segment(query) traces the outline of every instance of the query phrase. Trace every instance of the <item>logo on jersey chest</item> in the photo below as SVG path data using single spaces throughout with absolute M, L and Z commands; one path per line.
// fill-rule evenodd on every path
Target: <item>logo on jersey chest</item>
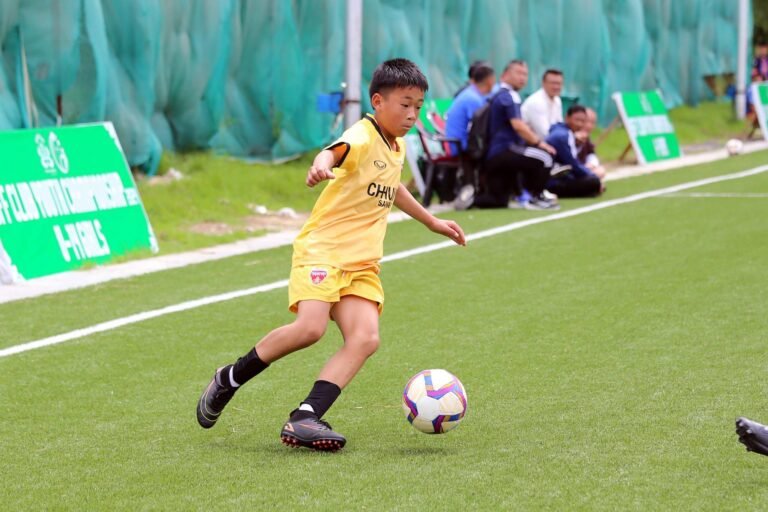
M 397 188 L 392 186 L 382 185 L 371 181 L 367 188 L 367 194 L 372 197 L 378 199 L 378 206 L 387 208 L 391 207 L 397 192 Z
M 317 285 L 321 283 L 327 276 L 327 271 L 318 269 L 313 269 L 310 273 L 310 277 L 313 284 Z
M 386 163 L 380 160 L 374 160 L 374 165 L 377 169 L 382 170 L 386 168 L 387 167 Z

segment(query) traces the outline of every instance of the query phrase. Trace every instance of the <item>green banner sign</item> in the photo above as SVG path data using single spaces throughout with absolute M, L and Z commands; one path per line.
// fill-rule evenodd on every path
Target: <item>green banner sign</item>
M 157 244 L 115 131 L 111 123 L 54 128 L 0 132 L 0 155 L 4 156 L 0 171 L 0 284 L 48 275 L 77 268 L 87 263 L 103 263 L 118 255 L 141 249 L 157 250 Z
M 626 129 L 639 163 L 644 164 L 660 160 L 682 157 L 680 146 L 662 99 L 660 91 L 656 91 L 621 93 L 616 93 L 612 96 L 616 104 L 623 123 Z
M 758 119 L 761 131 L 765 140 L 768 140 L 768 82 L 762 82 L 760 83 L 753 83 L 750 88 L 750 94 Z

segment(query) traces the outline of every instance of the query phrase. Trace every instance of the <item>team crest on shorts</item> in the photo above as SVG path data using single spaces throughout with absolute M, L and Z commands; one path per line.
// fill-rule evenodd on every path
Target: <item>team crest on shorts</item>
M 327 271 L 318 269 L 312 269 L 310 275 L 313 284 L 317 285 L 321 283 L 325 279 L 327 275 Z

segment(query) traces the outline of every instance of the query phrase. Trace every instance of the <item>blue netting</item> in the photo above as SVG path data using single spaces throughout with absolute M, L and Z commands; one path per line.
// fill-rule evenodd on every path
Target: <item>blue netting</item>
M 0 40 L 3 60 L 0 69 L 0 130 L 58 123 L 57 104 L 60 100 L 63 124 L 110 120 L 115 124 L 131 164 L 153 172 L 163 148 L 179 150 L 211 148 L 242 157 L 278 159 L 327 143 L 333 116 L 316 110 L 316 94 L 340 89 L 344 66 L 345 3 L 335 0 L 0 0 Z M 363 84 L 366 89 L 373 68 L 382 60 L 396 56 L 410 57 L 424 68 L 430 81 L 432 97 L 449 97 L 464 82 L 469 62 L 487 58 L 499 69 L 512 58 L 527 59 L 532 74 L 527 93 L 536 88 L 541 74 L 549 66 L 563 69 L 567 81 L 564 93 L 596 108 L 605 119 L 614 113 L 610 98 L 613 91 L 661 88 L 669 107 L 686 102 L 694 104 L 710 95 L 702 77 L 736 72 L 738 2 L 731 0 L 465 0 L 364 0 Z

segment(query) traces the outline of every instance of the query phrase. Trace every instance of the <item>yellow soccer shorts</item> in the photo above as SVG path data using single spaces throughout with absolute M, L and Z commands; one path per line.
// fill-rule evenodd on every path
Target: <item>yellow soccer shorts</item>
M 317 300 L 330 303 L 338 303 L 342 297 L 348 295 L 355 295 L 378 303 L 379 315 L 383 310 L 384 294 L 382 284 L 374 267 L 356 271 L 345 271 L 332 266 L 324 265 L 295 266 L 291 270 L 289 281 L 289 310 L 296 314 L 298 310 L 298 302 L 306 300 Z

